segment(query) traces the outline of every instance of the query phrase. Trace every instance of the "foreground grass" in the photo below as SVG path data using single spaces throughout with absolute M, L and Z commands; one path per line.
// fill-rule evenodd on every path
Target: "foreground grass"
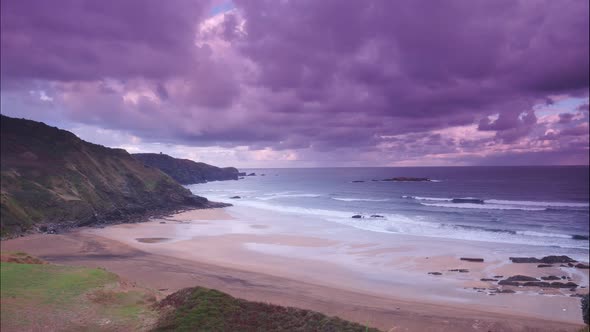
M 2 331 L 51 330 L 69 330 L 73 331 L 86 330 L 129 330 L 148 329 L 156 321 L 157 313 L 151 308 L 155 298 L 142 289 L 123 289 L 116 275 L 101 269 L 62 266 L 49 264 L 26 264 L 7 262 L 0 262 L 0 318 Z
M 156 303 L 156 292 L 128 285 L 120 280 L 118 276 L 102 269 L 53 265 L 21 252 L 2 252 L 0 266 L 0 319 L 2 332 L 13 331 L 202 331 L 312 331 L 374 332 L 378 331 L 335 317 L 329 317 L 316 312 L 242 300 L 218 291 L 199 287 L 183 289 Z
M 248 301 L 235 298 L 227 294 L 207 288 L 196 287 L 184 289 L 173 294 L 161 301 L 159 305 L 165 312 L 160 319 L 156 331 L 294 331 L 318 331 L 327 332 L 335 331 L 351 332 L 378 331 L 335 317 L 329 317 L 317 312 L 312 311 Z

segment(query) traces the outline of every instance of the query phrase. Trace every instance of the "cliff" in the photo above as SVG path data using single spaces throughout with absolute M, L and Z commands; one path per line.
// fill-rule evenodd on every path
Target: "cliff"
M 202 197 L 194 196 L 191 192 L 157 169 L 146 166 L 122 149 L 113 149 L 83 141 L 72 133 L 38 122 L 1 116 L 1 156 L 0 161 L 1 183 L 1 235 L 5 237 L 36 229 L 56 229 L 103 223 L 127 221 L 156 213 L 165 213 L 184 208 L 203 208 L 219 206 Z
M 202 183 L 211 181 L 234 180 L 238 180 L 239 171 L 234 167 L 221 168 L 200 162 L 196 162 L 191 160 L 174 158 L 166 154 L 144 153 L 139 154 L 133 154 L 134 157 L 149 166 L 157 168 L 164 172 L 177 181 L 182 184 L 189 184 Z

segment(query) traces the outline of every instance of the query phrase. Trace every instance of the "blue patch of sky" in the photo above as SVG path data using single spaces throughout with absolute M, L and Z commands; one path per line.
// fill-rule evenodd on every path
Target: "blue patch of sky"
M 578 107 L 589 103 L 588 97 L 570 97 L 560 100 L 556 101 L 552 104 L 539 104 L 534 107 L 537 116 L 542 116 L 562 113 L 566 112 L 577 113 L 578 111 Z
M 230 11 L 230 10 L 234 9 L 234 5 L 231 1 L 227 1 L 221 3 L 217 5 L 212 6 L 210 13 L 209 11 L 210 16 L 215 16 L 222 13 Z

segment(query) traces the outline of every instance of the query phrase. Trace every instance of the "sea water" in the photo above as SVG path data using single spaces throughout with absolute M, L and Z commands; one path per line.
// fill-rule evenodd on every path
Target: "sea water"
M 391 168 L 305 168 L 283 169 L 249 169 L 241 171 L 257 174 L 235 181 L 221 181 L 187 186 L 192 192 L 214 201 L 228 202 L 240 207 L 261 209 L 313 220 L 319 223 L 339 223 L 354 228 L 375 232 L 421 236 L 428 238 L 442 238 L 527 245 L 559 249 L 579 257 L 588 257 L 589 241 L 589 168 L 585 166 L 558 167 L 425 167 Z M 393 177 L 426 177 L 432 181 L 416 182 L 381 181 Z M 457 202 L 456 198 L 470 198 Z M 362 218 L 351 218 L 356 215 Z

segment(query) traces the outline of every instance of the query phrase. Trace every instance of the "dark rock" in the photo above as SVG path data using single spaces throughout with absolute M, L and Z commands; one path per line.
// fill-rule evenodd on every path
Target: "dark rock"
M 484 259 L 482 258 L 469 258 L 461 257 L 460 260 L 472 262 L 484 262 Z
M 559 280 L 562 278 L 555 276 L 552 275 L 550 276 L 541 277 L 542 280 Z
M 230 197 L 230 199 L 241 199 L 241 197 L 239 196 L 234 196 Z
M 250 173 L 248 174 L 246 175 L 248 176 L 256 176 L 256 173 Z
M 238 178 L 239 180 L 246 179 L 244 177 L 240 177 Z
M 509 289 L 503 289 L 501 290 L 497 290 L 496 293 L 505 294 L 517 293 L 513 290 Z
M 498 275 L 494 276 L 494 278 L 501 278 L 505 277 L 501 275 Z
M 498 285 L 511 286 L 520 286 L 520 284 L 519 282 L 504 280 L 502 280 L 498 282 Z
M 452 201 L 452 203 L 469 203 L 480 204 L 484 204 L 484 200 L 476 198 L 453 198 Z
M 559 256 L 551 255 L 552 256 L 547 256 L 542 258 L 539 262 L 547 264 L 566 263 L 572 263 L 577 261 L 569 257 L 564 255 Z
M 442 275 L 442 273 L 438 272 L 428 272 L 429 275 Z
M 488 282 L 494 282 L 498 281 L 498 279 L 484 278 L 480 279 L 481 281 Z
M 463 273 L 467 273 L 470 271 L 467 269 L 452 269 L 448 271 L 453 272 L 458 272 Z
M 556 256 L 552 255 L 553 256 L 547 256 L 540 259 L 534 258 L 536 257 L 509 257 L 510 260 L 514 263 L 541 263 L 548 264 L 569 263 L 576 262 L 576 261 L 569 257 L 564 255 L 560 256 Z
M 582 269 L 590 269 L 590 266 L 585 264 L 580 263 L 574 266 L 577 268 Z
M 238 175 L 239 176 L 244 177 L 242 176 L 246 176 L 247 173 L 245 172 L 239 172 Z
M 587 241 L 590 240 L 590 237 L 589 236 L 579 235 L 572 235 L 572 239 L 577 240 L 583 240 Z
M 548 264 L 540 264 L 536 266 L 539 268 L 551 267 L 554 265 Z
M 530 281 L 524 283 L 523 286 L 528 287 L 543 287 L 548 288 L 546 287 L 551 287 L 551 284 L 547 282 L 539 281 Z
M 577 288 L 578 286 L 576 283 L 572 282 L 563 283 L 559 282 L 552 282 L 550 285 L 550 287 L 555 288 Z
M 366 181 L 363 180 L 353 180 L 352 183 L 362 183 Z
M 540 261 L 540 260 L 534 257 L 509 257 L 509 258 L 512 262 L 513 263 L 539 263 Z
M 564 280 L 568 277 L 565 276 L 561 276 L 561 279 Z
M 560 267 L 569 267 L 567 265 L 561 264 L 560 263 Z
M 158 223 L 162 224 L 166 224 L 166 222 L 164 221 L 162 221 Z
M 372 215 L 369 217 L 374 218 L 384 218 L 384 216 L 380 215 Z
M 574 267 L 575 265 L 571 263 L 568 263 L 568 267 Z
M 414 177 L 395 177 L 393 178 L 384 179 L 381 181 L 386 181 L 405 182 L 427 182 L 432 181 L 428 178 Z
M 521 275 L 514 275 L 516 276 L 507 277 L 509 278 L 505 279 L 507 281 L 539 281 L 538 279 L 533 277 Z
M 359 219 L 363 217 L 360 215 L 353 215 L 351 218 Z

